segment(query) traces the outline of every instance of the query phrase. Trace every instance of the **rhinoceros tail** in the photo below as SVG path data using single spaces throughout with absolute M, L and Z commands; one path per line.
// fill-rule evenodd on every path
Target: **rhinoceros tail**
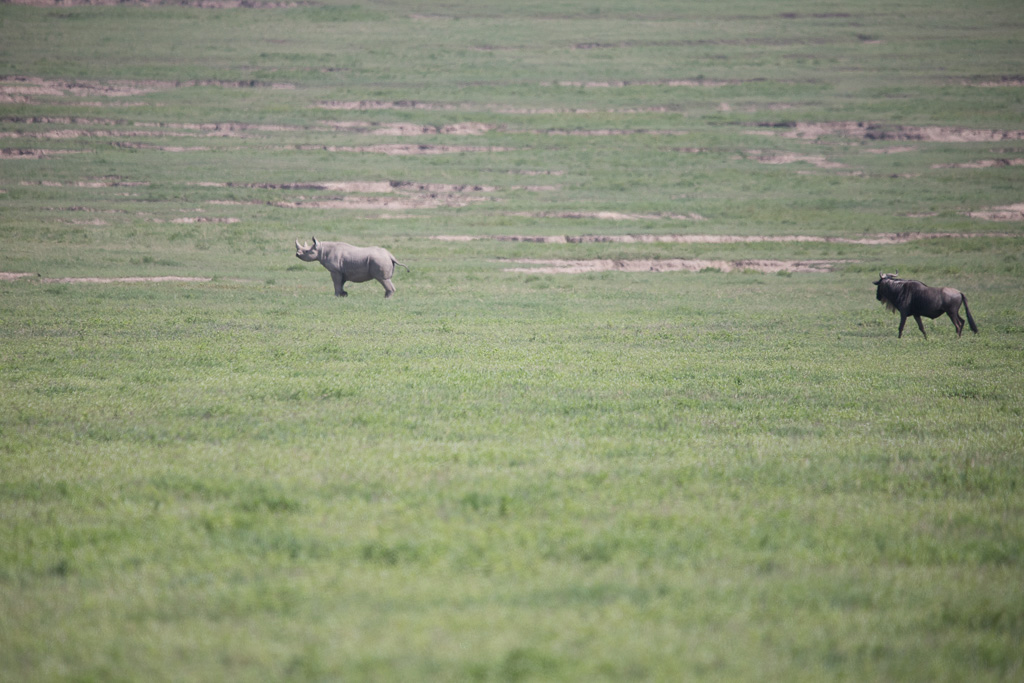
M 394 265 L 396 265 L 401 266 L 407 270 L 407 272 L 411 272 L 409 269 L 406 265 L 399 262 L 395 259 L 392 256 L 392 261 Z

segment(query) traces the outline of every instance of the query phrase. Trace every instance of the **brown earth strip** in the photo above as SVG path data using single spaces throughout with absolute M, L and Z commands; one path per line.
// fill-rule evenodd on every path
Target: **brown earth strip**
M 73 116 L 69 117 L 23 116 L 6 116 L 0 118 L 0 122 L 18 124 L 41 125 L 122 125 L 128 123 L 124 120 L 106 119 L 96 119 L 77 117 Z
M 886 245 L 901 244 L 924 239 L 994 237 L 1024 237 L 1018 234 L 993 232 L 983 233 L 932 233 L 910 232 L 883 234 L 854 238 L 822 236 L 789 235 L 761 236 L 713 235 L 655 235 L 651 234 L 631 235 L 564 235 L 542 236 L 507 235 L 485 236 L 433 236 L 435 240 L 456 242 L 482 240 L 553 244 L 610 243 L 672 243 L 695 244 L 725 244 L 770 242 L 774 243 L 807 242 L 870 245 Z M 1024 205 L 1016 205 L 1023 209 Z
M 271 205 L 281 208 L 298 209 L 306 208 L 336 210 L 374 210 L 378 209 L 399 210 L 428 209 L 444 207 L 457 208 L 488 200 L 487 198 L 452 194 L 448 195 L 432 195 L 412 196 L 404 198 L 376 197 L 346 197 L 337 199 L 288 202 L 276 202 Z
M 504 114 L 594 114 L 597 110 L 574 108 L 529 108 L 510 105 L 470 104 L 453 104 L 410 101 L 399 101 L 362 100 L 358 101 L 323 101 L 314 106 L 329 110 L 358 111 L 403 110 L 450 111 L 485 111 Z M 648 111 L 648 109 L 631 109 L 627 111 Z M 657 108 L 649 111 L 658 111 Z
M 319 108 L 331 110 L 356 111 L 401 110 L 407 110 L 452 111 L 462 109 L 465 105 L 457 105 L 421 102 L 408 100 L 403 100 L 390 102 L 377 100 L 362 100 L 358 101 L 327 101 L 321 102 L 315 105 Z
M 699 272 L 709 270 L 728 272 L 736 270 L 769 273 L 789 272 L 794 273 L 830 273 L 837 264 L 850 262 L 841 260 L 783 260 L 749 259 L 732 261 L 695 259 L 659 259 L 621 260 L 602 259 L 582 260 L 547 259 L 515 259 L 510 262 L 530 265 L 531 267 L 505 268 L 509 272 L 556 274 L 576 274 L 608 271 L 631 272 Z
M 127 131 L 105 130 L 93 131 L 77 129 L 42 131 L 35 132 L 13 131 L 0 132 L 0 138 L 15 139 L 53 139 L 57 140 L 74 139 L 82 137 L 95 138 L 133 138 L 146 137 L 150 138 L 157 137 L 196 137 L 194 134 L 150 131 Z
M 396 123 L 367 122 L 362 121 L 324 121 L 320 124 L 345 132 L 383 136 L 451 135 L 480 135 L 500 127 L 495 125 L 481 123 L 465 122 L 440 126 L 402 122 Z
M 170 222 L 176 224 L 214 223 L 221 224 L 232 224 L 241 222 L 241 219 L 233 217 L 221 218 L 197 217 L 184 217 L 171 220 Z
M 478 104 L 462 103 L 458 104 L 402 100 L 398 101 L 368 100 L 350 101 L 320 101 L 315 107 L 328 110 L 353 111 L 418 110 L 433 111 L 483 111 L 501 114 L 518 114 L 531 115 L 554 114 L 594 114 L 599 112 L 632 114 L 639 113 L 663 113 L 681 111 L 681 106 L 667 106 L 625 107 L 601 109 L 541 107 L 526 107 L 504 104 Z M 776 104 L 759 107 L 750 107 L 749 111 L 790 109 L 792 105 Z
M 1019 203 L 1001 207 L 993 207 L 981 210 L 966 212 L 964 214 L 970 217 L 993 221 L 1000 221 L 1009 222 L 1024 221 L 1024 203 Z
M 20 181 L 18 185 L 25 186 L 58 187 L 72 187 L 96 189 L 101 188 L 126 187 L 148 187 L 151 183 L 145 182 L 126 181 L 111 179 L 110 180 L 104 179 L 105 180 L 81 181 L 65 183 L 54 181 Z
M 195 185 L 205 187 L 217 187 L 284 190 L 321 190 L 360 193 L 391 193 L 395 192 L 418 193 L 445 193 L 494 192 L 497 187 L 478 185 L 459 185 L 432 183 L 423 183 L 390 180 L 392 181 L 333 181 L 298 183 L 232 183 L 200 182 Z
M 542 86 L 556 86 L 578 88 L 623 88 L 637 86 L 683 87 L 719 87 L 754 82 L 759 82 L 764 79 L 752 80 L 721 80 L 699 79 L 666 79 L 662 80 L 632 81 L 562 81 L 551 83 L 541 83 Z
M 530 134 L 539 135 L 562 136 L 597 137 L 616 136 L 639 135 L 671 136 L 669 135 L 687 135 L 688 131 L 657 130 L 637 129 L 632 130 L 626 129 L 570 130 L 553 129 L 545 131 L 539 130 L 523 131 Z
M 977 82 L 963 81 L 964 85 L 976 87 L 1019 87 L 1024 86 L 1024 77 L 1020 76 L 1003 76 L 996 80 L 992 80 Z
M 37 77 L 5 76 L 0 78 L 0 96 L 73 96 L 80 97 L 95 96 L 118 97 L 137 96 L 185 87 L 253 88 L 260 87 L 275 89 L 295 89 L 294 84 L 280 83 L 270 83 L 252 80 L 248 81 L 220 81 L 216 80 L 168 81 L 147 80 L 137 81 L 124 80 L 103 82 L 94 81 L 49 80 Z
M 253 137 L 252 132 L 285 132 L 310 130 L 299 128 L 289 128 L 281 126 L 252 126 L 244 124 L 174 124 L 160 125 L 139 123 L 135 126 L 151 128 L 159 128 L 159 130 L 98 130 L 68 129 L 41 131 L 8 131 L 0 132 L 0 139 L 54 139 L 99 138 L 236 138 Z
M 747 155 L 762 164 L 775 165 L 787 164 L 801 162 L 809 163 L 820 168 L 840 168 L 844 166 L 842 163 L 829 161 L 823 156 L 817 155 L 804 155 L 792 153 L 774 152 L 764 152 L 755 150 L 747 151 Z
M 395 144 L 383 144 L 379 145 L 355 146 L 322 146 L 304 145 L 297 148 L 306 151 L 317 151 L 363 153 L 375 153 L 393 156 L 433 155 L 468 153 L 487 153 L 511 151 L 511 148 L 501 147 L 471 146 Z
M 130 149 L 156 151 L 161 151 L 175 153 L 195 152 L 206 151 L 211 151 L 211 148 L 199 146 L 190 147 L 176 146 L 167 146 L 153 145 L 138 143 L 117 142 L 112 144 L 116 147 L 126 149 Z
M 618 221 L 649 220 L 689 220 L 700 221 L 705 219 L 697 213 L 685 214 L 631 214 L 607 211 L 547 211 L 543 212 L 516 212 L 507 214 L 514 217 L 544 218 L 585 219 L 613 220 Z
M 139 6 L 143 7 L 162 6 L 180 6 L 201 9 L 285 9 L 315 6 L 319 3 L 309 2 L 285 2 L 254 0 L 3 0 L 8 3 L 42 7 L 108 6 Z
M 994 142 L 1024 139 L 1024 131 L 974 130 L 960 127 L 891 125 L 869 122 L 795 122 L 788 121 L 773 123 L 763 123 L 757 124 L 763 129 L 768 127 L 772 131 L 751 131 L 756 133 L 771 134 L 787 138 L 816 140 L 822 137 L 835 135 L 870 140 L 884 140 L 938 142 Z
M 52 150 L 30 149 L 0 149 L 0 159 L 40 159 L 55 155 L 85 153 L 85 150 Z
M 58 278 L 42 277 L 35 273 L 20 273 L 0 272 L 0 281 L 11 281 L 29 278 L 40 283 L 55 284 L 99 284 L 122 283 L 158 283 L 181 282 L 211 282 L 213 278 L 203 277 L 169 276 L 104 278 L 94 277 L 72 277 Z
M 1024 165 L 1024 158 L 1017 158 L 1015 159 L 1004 159 L 982 160 L 971 162 L 955 163 L 937 164 L 933 164 L 931 168 L 935 169 L 950 168 L 986 168 L 999 167 L 1020 166 Z
M 200 182 L 195 185 L 205 187 L 241 187 L 255 189 L 290 190 L 315 190 L 352 192 L 351 196 L 312 198 L 303 196 L 291 201 L 269 202 L 269 205 L 281 208 L 296 209 L 306 208 L 336 210 L 375 210 L 379 209 L 398 210 L 427 209 L 443 207 L 462 207 L 473 203 L 496 200 L 482 195 L 498 190 L 495 186 L 473 185 L 460 185 L 403 181 L 328 181 L 304 183 L 232 183 Z M 515 187 L 519 189 L 539 191 L 546 188 Z M 389 195 L 385 196 L 369 196 L 365 195 Z M 260 204 L 264 202 L 250 202 Z

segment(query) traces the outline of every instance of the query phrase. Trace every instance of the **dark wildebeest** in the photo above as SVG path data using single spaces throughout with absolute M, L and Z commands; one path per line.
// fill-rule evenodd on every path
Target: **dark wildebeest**
M 898 336 L 902 338 L 905 322 L 909 316 L 913 316 L 923 335 L 927 338 L 920 316 L 925 316 L 931 319 L 947 314 L 953 322 L 958 338 L 961 335 L 965 321 L 959 316 L 959 309 L 962 303 L 965 310 L 970 328 L 975 334 L 979 331 L 968 307 L 966 296 L 956 289 L 947 287 L 929 287 L 919 281 L 900 279 L 897 274 L 880 274 L 879 280 L 873 283 L 877 286 L 876 298 L 892 311 L 898 311 L 901 316 Z

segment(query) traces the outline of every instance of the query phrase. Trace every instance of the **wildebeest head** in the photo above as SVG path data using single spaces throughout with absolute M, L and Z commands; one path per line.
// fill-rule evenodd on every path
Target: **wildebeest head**
M 318 261 L 320 254 L 320 244 L 313 236 L 313 243 L 311 247 L 304 244 L 301 246 L 297 240 L 295 242 L 297 258 L 307 262 Z
M 891 311 L 897 310 L 895 301 L 896 295 L 896 291 L 895 283 L 902 282 L 897 273 L 879 273 L 879 279 L 873 283 L 876 287 L 876 299 L 881 302 Z
M 872 283 L 877 286 L 886 280 L 899 280 L 898 271 L 895 273 L 879 273 L 879 280 Z

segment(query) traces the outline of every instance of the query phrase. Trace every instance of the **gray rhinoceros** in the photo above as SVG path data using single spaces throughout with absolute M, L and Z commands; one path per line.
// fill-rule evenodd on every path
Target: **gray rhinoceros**
M 407 266 L 396 261 L 389 251 L 381 247 L 358 247 L 342 242 L 318 242 L 314 236 L 312 246 L 300 245 L 296 239 L 296 257 L 307 262 L 318 261 L 331 272 L 336 296 L 344 297 L 348 295 L 344 290 L 344 284 L 349 281 L 358 283 L 376 279 L 385 288 L 385 298 L 390 298 L 396 289 L 391 281 L 395 265 L 399 265 L 409 270 Z

